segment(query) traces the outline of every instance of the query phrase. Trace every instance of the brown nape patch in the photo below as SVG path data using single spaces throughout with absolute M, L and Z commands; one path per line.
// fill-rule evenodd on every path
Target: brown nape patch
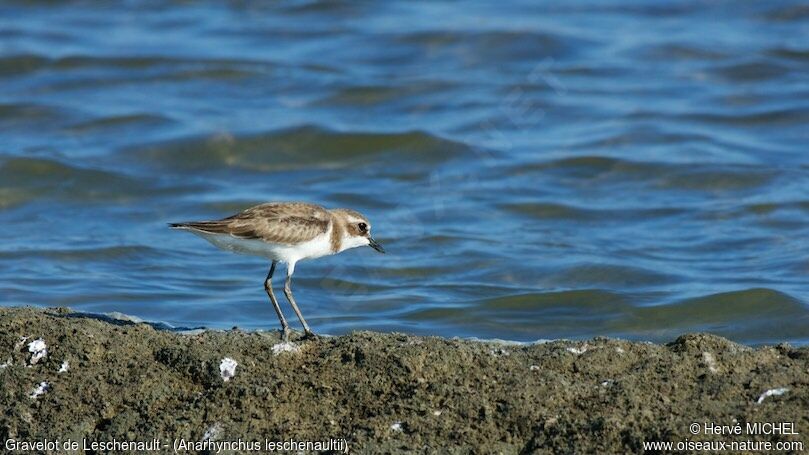
M 345 228 L 343 221 L 338 219 L 339 218 L 333 215 L 331 217 L 332 226 L 332 230 L 330 239 L 331 247 L 331 251 L 335 253 L 339 252 L 341 247 L 342 241 L 342 233 Z

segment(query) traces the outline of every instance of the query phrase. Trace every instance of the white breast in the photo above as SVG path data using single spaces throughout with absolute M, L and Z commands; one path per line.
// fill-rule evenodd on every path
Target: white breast
M 311 240 L 294 245 L 277 244 L 251 239 L 242 239 L 226 234 L 214 234 L 198 231 L 191 231 L 204 238 L 214 245 L 224 250 L 231 251 L 237 253 L 264 257 L 274 261 L 289 263 L 294 263 L 300 260 L 321 257 L 332 253 L 330 239 L 332 227 L 330 226 L 327 232 L 316 237 Z

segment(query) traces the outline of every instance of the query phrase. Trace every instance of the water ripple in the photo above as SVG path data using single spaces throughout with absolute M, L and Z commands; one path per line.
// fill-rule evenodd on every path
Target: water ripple
M 687 331 L 707 330 L 747 342 L 808 342 L 809 204 L 807 46 L 802 40 L 809 8 L 793 0 L 773 4 L 736 2 L 544 4 L 514 3 L 356 3 L 315 1 L 297 2 L 130 2 L 102 10 L 88 2 L 6 2 L 0 8 L 7 20 L 0 51 L 0 223 L 8 234 L 0 247 L 0 304 L 70 305 L 79 310 L 126 313 L 179 326 L 274 328 L 278 321 L 261 285 L 269 261 L 219 252 L 202 239 L 166 228 L 167 221 L 224 217 L 266 200 L 295 199 L 360 210 L 373 220 L 375 235 L 390 250 L 383 256 L 365 247 L 296 266 L 296 296 L 311 325 L 326 334 L 365 329 L 526 340 L 603 335 L 663 341 Z

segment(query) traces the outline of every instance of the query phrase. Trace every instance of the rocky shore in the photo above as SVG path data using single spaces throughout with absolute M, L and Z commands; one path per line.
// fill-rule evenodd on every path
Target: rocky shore
M 643 453 L 644 443 L 667 441 L 677 444 L 738 441 L 809 444 L 809 348 L 784 346 L 749 348 L 709 334 L 687 334 L 665 345 L 598 338 L 587 341 L 558 341 L 525 345 L 365 332 L 282 344 L 277 332 L 209 331 L 179 333 L 137 323 L 76 313 L 63 309 L 0 308 L 0 441 L 5 453 L 63 453 L 87 448 L 88 453 L 147 451 L 189 453 L 258 453 L 309 441 L 308 449 L 339 453 Z M 762 424 L 782 423 L 777 432 Z

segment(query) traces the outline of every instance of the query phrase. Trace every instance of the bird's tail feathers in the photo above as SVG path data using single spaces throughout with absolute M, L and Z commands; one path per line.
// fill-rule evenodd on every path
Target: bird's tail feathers
M 211 233 L 225 233 L 226 232 L 227 223 L 223 223 L 222 221 L 199 221 L 197 222 L 190 222 L 168 223 L 168 226 L 173 229 L 182 229 L 193 230 Z

